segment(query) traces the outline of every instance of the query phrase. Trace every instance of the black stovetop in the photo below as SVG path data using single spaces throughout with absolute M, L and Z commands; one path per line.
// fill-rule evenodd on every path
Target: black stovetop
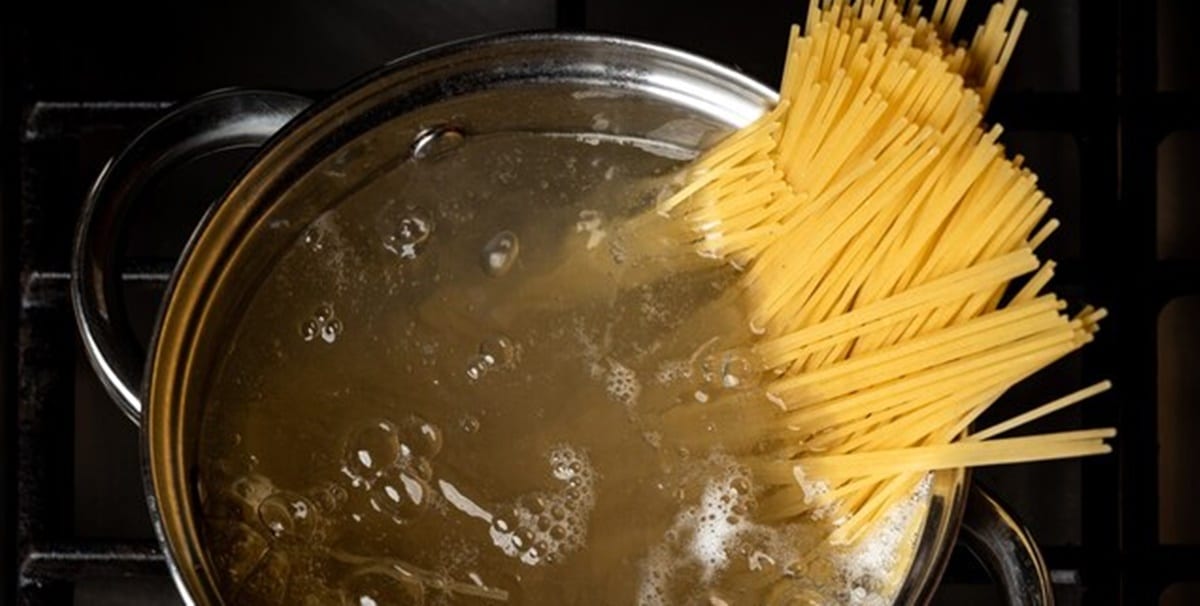
M 3 582 L 0 604 L 178 604 L 153 537 L 142 494 L 136 429 L 110 403 L 81 353 L 67 294 L 70 235 L 86 188 L 105 160 L 174 101 L 230 85 L 285 89 L 317 97 L 385 60 L 431 44 L 483 32 L 560 27 L 618 32 L 669 43 L 730 63 L 765 82 L 777 80 L 787 23 L 802 17 L 803 0 L 756 0 L 710 6 L 683 0 L 345 0 L 338 2 L 209 2 L 188 6 L 93 3 L 73 9 L 49 2 L 3 9 L 0 114 L 0 260 L 2 264 L 0 471 Z M 1063 225 L 1045 252 L 1060 261 L 1056 290 L 1069 298 L 1107 306 L 1112 312 L 1095 344 L 1007 395 L 995 415 L 1109 376 L 1117 388 L 1071 414 L 1046 421 L 1042 428 L 1116 425 L 1120 432 L 1114 456 L 983 470 L 976 475 L 1003 497 L 1038 537 L 1054 575 L 1060 604 L 1200 604 L 1200 488 L 1192 476 L 1200 455 L 1200 374 L 1192 370 L 1200 350 L 1200 117 L 1200 45 L 1187 28 L 1197 12 L 1190 1 L 1022 0 L 1033 14 L 991 115 L 1006 125 L 1005 141 L 1037 171 Z M 144 337 L 174 258 L 206 202 L 216 196 L 241 157 L 219 157 L 181 169 L 149 193 L 147 208 L 132 219 L 124 280 L 132 314 Z M 964 552 L 952 562 L 937 604 L 999 603 L 984 571 Z

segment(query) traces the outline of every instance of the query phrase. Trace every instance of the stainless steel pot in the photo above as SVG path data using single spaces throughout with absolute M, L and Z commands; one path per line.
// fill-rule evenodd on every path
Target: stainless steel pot
M 292 95 L 259 91 L 220 91 L 181 105 L 147 129 L 104 169 L 90 193 L 78 227 L 73 260 L 72 294 L 77 321 L 93 367 L 122 410 L 142 428 L 143 464 L 148 506 L 173 576 L 186 603 L 223 603 L 199 540 L 193 479 L 198 431 L 204 403 L 198 395 L 222 355 L 221 343 L 252 287 L 307 224 L 389 164 L 407 158 L 438 133 L 455 137 L 514 131 L 591 133 L 593 115 L 601 111 L 614 118 L 608 132 L 627 136 L 671 138 L 665 122 L 684 119 L 702 127 L 703 137 L 663 142 L 701 148 L 754 119 L 777 100 L 774 91 L 736 72 L 691 54 L 658 45 L 615 37 L 556 33 L 537 33 L 468 40 L 397 59 L 317 105 Z M 261 150 L 202 221 L 174 272 L 148 355 L 143 356 L 134 345 L 117 284 L 117 258 L 123 218 L 147 182 L 172 165 L 218 150 L 261 146 Z M 960 470 L 936 475 L 923 529 L 896 603 L 921 605 L 932 596 L 959 531 L 993 572 L 1011 604 L 1051 604 L 1053 598 L 1043 562 L 1027 532 L 989 495 L 970 484 L 967 472 Z

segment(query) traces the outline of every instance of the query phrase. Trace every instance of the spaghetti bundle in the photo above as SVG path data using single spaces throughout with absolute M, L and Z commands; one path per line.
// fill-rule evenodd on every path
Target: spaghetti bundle
M 764 117 L 727 138 L 691 165 L 684 187 L 660 203 L 659 211 L 689 225 L 702 254 L 726 259 L 744 270 L 740 278 L 753 329 L 761 335 L 754 348 L 772 373 L 768 393 L 782 411 L 770 423 L 747 433 L 747 440 L 773 445 L 769 455 L 754 454 L 750 463 L 759 481 L 777 487 L 761 506 L 762 515 L 775 519 L 823 513 L 838 522 L 833 541 L 854 542 L 931 470 L 1105 453 L 1113 430 L 1103 429 L 1011 438 L 999 436 L 1108 388 L 1103 382 L 982 431 L 967 433 L 975 420 L 1011 386 L 1089 342 L 1106 312 L 1088 307 L 1068 317 L 1063 300 L 1042 292 L 1054 273 L 1053 261 L 1041 262 L 1034 253 L 1059 224 L 1046 216 L 1050 203 L 1019 155 L 1009 158 L 998 141 L 1003 129 L 985 126 L 982 115 L 1010 58 L 1027 15 L 1008 0 L 995 4 L 968 46 L 950 44 L 966 0 L 938 0 L 930 14 L 917 3 L 889 0 L 812 0 L 804 29 L 791 28 L 779 104 Z

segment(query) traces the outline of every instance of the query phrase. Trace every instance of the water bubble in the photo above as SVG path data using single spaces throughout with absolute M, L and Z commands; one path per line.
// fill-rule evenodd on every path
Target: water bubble
M 517 355 L 517 348 L 511 339 L 503 335 L 497 335 L 487 338 L 482 341 L 479 347 L 479 354 L 491 360 L 492 365 L 501 368 L 506 368 L 511 366 L 515 363 Z
M 373 508 L 392 517 L 396 522 L 405 522 L 413 520 L 422 514 L 428 508 L 431 489 L 423 479 L 402 471 L 398 477 L 399 482 L 390 479 L 376 483 L 371 490 L 370 502 Z
M 749 480 L 744 477 L 738 476 L 733 479 L 730 484 L 731 488 L 738 494 L 743 495 L 747 495 L 750 493 L 751 487 Z
M 397 425 L 397 432 L 403 462 L 408 465 L 415 465 L 419 459 L 432 459 L 436 457 L 443 447 L 443 432 L 439 426 L 416 414 L 410 414 Z
M 324 247 L 324 236 L 323 231 L 316 226 L 314 226 L 307 229 L 302 236 L 302 241 L 304 246 L 313 252 L 320 252 Z
M 328 322 L 333 316 L 333 310 L 331 305 L 321 305 L 314 311 L 313 320 L 322 325 Z
M 406 260 L 416 258 L 429 239 L 434 229 L 434 222 L 432 216 L 422 208 L 411 208 L 395 221 L 394 225 L 384 236 L 383 244 L 386 249 Z
M 453 592 L 452 586 L 453 582 L 446 573 L 437 573 L 425 579 L 426 586 L 430 591 L 441 594 L 438 598 L 443 598 L 437 603 L 445 603 L 444 599 L 448 598 Z
M 304 341 L 312 341 L 321 330 L 321 326 L 313 319 L 309 319 L 301 324 L 300 329 L 300 333 Z
M 477 432 L 481 426 L 479 419 L 473 415 L 468 414 L 463 416 L 460 422 L 460 427 L 464 432 L 469 434 Z
M 727 389 L 743 389 L 754 386 L 758 381 L 761 365 L 750 353 L 738 351 L 724 353 L 720 368 L 721 386 Z
M 519 505 L 531 514 L 536 515 L 540 514 L 546 510 L 547 502 L 544 497 L 537 495 L 527 495 L 519 498 Z
M 230 493 L 239 501 L 254 508 L 263 500 L 275 491 L 269 479 L 259 474 L 248 474 L 233 481 L 230 486 Z
M 446 153 L 462 145 L 465 141 L 465 134 L 458 128 L 446 125 L 441 125 L 423 130 L 415 137 L 412 148 L 412 154 L 415 159 L 422 160 L 431 159 Z
M 505 275 L 511 268 L 515 262 L 519 253 L 519 242 L 517 236 L 510 231 L 501 231 L 490 239 L 485 245 L 482 252 L 482 262 L 485 273 L 492 277 L 499 277 Z
M 471 357 L 468 361 L 466 372 L 467 378 L 472 381 L 477 381 L 487 374 L 491 369 L 494 363 L 494 359 L 483 354 L 478 354 Z
M 633 370 L 614 360 L 608 360 L 609 367 L 607 375 L 607 393 L 610 399 L 620 403 L 631 409 L 636 404 L 641 391 L 641 385 L 636 374 Z
M 347 500 L 348 495 L 342 486 L 332 483 L 328 483 L 323 486 L 312 489 L 307 493 L 310 502 L 321 512 L 328 513 L 336 511 Z
M 395 425 L 388 421 L 381 420 L 370 423 L 354 431 L 347 440 L 346 453 L 346 467 L 356 478 L 367 478 L 378 473 L 383 469 L 395 463 L 400 457 L 401 449 Z
M 574 477 L 575 473 L 570 467 L 566 461 L 562 461 L 554 464 L 552 468 L 552 473 L 556 479 L 567 481 Z
M 520 559 L 524 563 L 530 565 L 537 565 L 541 560 L 541 551 L 534 546 L 532 546 L 522 554 Z
M 343 329 L 341 321 L 337 319 L 333 319 L 324 326 L 321 330 L 321 338 L 327 343 L 333 343 L 341 333 Z
M 317 307 L 310 318 L 301 323 L 299 332 L 304 341 L 312 341 L 319 335 L 324 343 L 333 343 L 341 333 L 343 329 L 342 322 L 336 318 L 332 305 L 328 304 L 323 304 Z
M 397 228 L 396 235 L 400 242 L 405 243 L 419 244 L 427 240 L 431 233 L 432 229 L 432 220 L 430 216 L 422 210 L 415 209 L 408 214 L 400 219 Z
M 281 491 L 273 494 L 262 501 L 258 508 L 258 518 L 274 539 L 302 541 L 311 537 L 317 524 L 317 509 L 306 497 L 285 491 Z
M 431 423 L 425 422 L 420 424 L 420 433 L 425 438 L 423 452 L 431 457 L 435 456 L 439 453 L 443 445 L 443 440 L 441 428 Z

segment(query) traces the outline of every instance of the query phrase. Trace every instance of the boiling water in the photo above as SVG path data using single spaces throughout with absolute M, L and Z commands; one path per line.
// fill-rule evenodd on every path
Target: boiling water
M 861 578 L 848 585 L 822 542 L 827 525 L 814 521 L 772 526 L 756 521 L 754 480 L 730 454 L 685 449 L 661 420 L 665 410 L 740 397 L 748 407 L 771 406 L 755 383 L 760 370 L 742 353 L 749 336 L 733 289 L 735 270 L 689 252 L 681 242 L 645 234 L 673 234 L 670 223 L 647 212 L 681 164 L 679 152 L 625 141 L 506 134 L 469 139 L 452 152 L 400 164 L 317 220 L 282 258 L 249 303 L 210 390 L 200 446 L 198 490 L 206 547 L 227 602 L 241 604 L 803 604 L 865 597 Z

